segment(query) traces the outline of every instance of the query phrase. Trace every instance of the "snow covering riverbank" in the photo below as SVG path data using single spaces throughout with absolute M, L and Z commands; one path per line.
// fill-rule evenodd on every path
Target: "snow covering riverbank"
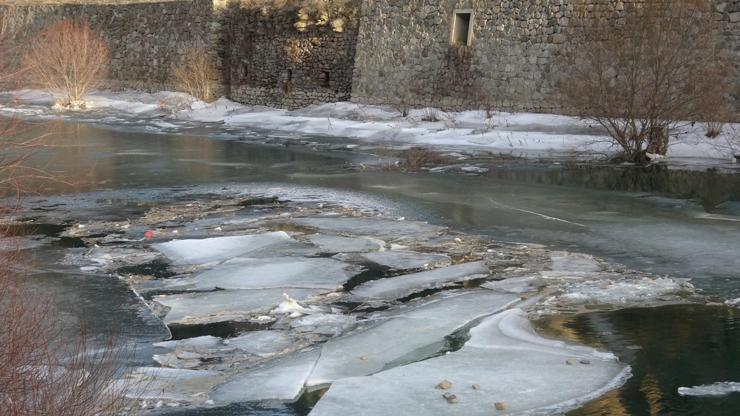
M 13 104 L 0 107 L 0 112 L 31 117 L 53 118 L 57 117 L 70 118 L 98 114 L 126 119 L 151 119 L 150 129 L 165 132 L 174 132 L 201 123 L 219 123 L 230 129 L 257 129 L 284 133 L 293 137 L 324 136 L 350 139 L 361 143 L 378 145 L 395 144 L 436 147 L 449 149 L 460 148 L 483 150 L 520 157 L 556 157 L 603 158 L 619 151 L 601 128 L 592 122 L 572 117 L 546 114 L 496 112 L 488 114 L 484 111 L 446 112 L 434 109 L 411 110 L 408 117 L 403 117 L 395 108 L 363 105 L 345 102 L 316 105 L 293 111 L 242 105 L 223 98 L 208 104 L 181 93 L 167 92 L 152 93 L 134 92 L 95 92 L 88 97 L 88 110 L 84 112 L 60 112 L 51 109 L 55 98 L 50 94 L 32 89 L 3 93 Z M 710 139 L 705 136 L 706 127 L 698 123 L 672 132 L 672 142 L 668 154 L 668 158 L 714 159 L 728 162 L 740 153 L 740 124 L 727 125 L 719 137 Z

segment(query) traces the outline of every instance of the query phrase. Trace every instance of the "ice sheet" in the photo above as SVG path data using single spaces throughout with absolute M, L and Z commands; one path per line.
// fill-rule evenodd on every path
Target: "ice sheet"
M 519 298 L 512 295 L 500 294 L 490 291 L 475 291 L 452 296 L 440 297 L 428 303 L 422 303 L 418 306 L 391 311 L 390 318 L 329 341 L 323 347 L 320 359 L 307 384 L 311 386 L 326 384 L 342 378 L 372 374 L 394 365 L 401 365 L 434 355 L 444 346 L 446 337 L 478 318 L 500 311 Z
M 153 245 L 154 248 L 169 258 L 176 265 L 203 264 L 218 262 L 245 255 L 259 250 L 293 241 L 287 233 L 281 231 L 255 235 L 236 236 L 189 240 L 177 240 Z
M 345 233 L 353 235 L 387 237 L 397 238 L 400 236 L 413 236 L 434 235 L 443 231 L 444 227 L 437 226 L 422 222 L 410 221 L 398 221 L 381 218 L 358 218 L 336 217 L 311 217 L 295 219 L 292 222 L 298 225 L 312 227 L 324 231 L 339 233 Z
M 471 339 L 461 350 L 446 355 L 383 371 L 368 377 L 355 377 L 342 379 L 335 382 L 313 410 L 310 416 L 330 416 L 351 414 L 364 416 L 407 415 L 447 415 L 486 416 L 494 414 L 558 414 L 594 398 L 619 385 L 626 377 L 629 370 L 609 355 L 584 347 L 577 348 L 539 338 L 532 330 L 530 325 L 520 310 L 509 310 L 487 319 L 471 333 Z M 448 391 L 435 388 L 444 379 L 452 383 Z M 451 404 L 442 394 L 454 394 L 456 402 Z M 506 409 L 496 410 L 497 403 Z
M 396 270 L 404 270 L 425 269 L 444 266 L 449 266 L 451 262 L 450 256 L 439 254 L 421 253 L 415 252 L 391 250 L 389 251 L 377 252 L 364 254 L 363 257 L 370 261 L 390 268 Z
M 282 303 L 284 293 L 296 299 L 303 299 L 326 292 L 322 289 L 267 289 L 263 290 L 230 290 L 211 292 L 156 296 L 153 300 L 171 309 L 167 313 L 164 319 L 165 324 L 193 324 L 219 322 L 231 320 L 241 320 L 253 313 L 259 311 L 267 311 Z
M 713 384 L 690 387 L 682 387 L 678 388 L 678 393 L 683 396 L 725 396 L 734 393 L 740 392 L 740 382 L 718 382 Z
M 306 380 L 313 369 L 319 356 L 319 351 L 315 349 L 271 362 L 264 366 L 244 372 L 231 378 L 226 382 L 213 390 L 209 396 L 216 404 L 220 404 L 263 401 L 276 401 L 295 402 L 301 395 Z
M 390 300 L 399 299 L 428 289 L 441 288 L 457 282 L 484 277 L 490 273 L 484 262 L 471 262 L 412 274 L 371 281 L 356 287 L 352 292 L 352 299 L 356 301 L 381 300 Z
M 380 250 L 382 246 L 382 242 L 373 239 L 361 237 L 357 238 L 316 234 L 308 237 L 309 241 L 318 247 L 323 253 L 343 253 L 370 252 Z

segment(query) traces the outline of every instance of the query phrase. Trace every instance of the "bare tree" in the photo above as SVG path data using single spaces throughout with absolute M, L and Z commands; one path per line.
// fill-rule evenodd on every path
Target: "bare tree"
M 121 346 L 112 336 L 101 347 L 93 350 L 83 326 L 76 331 L 65 327 L 51 297 L 42 295 L 31 285 L 28 267 L 30 260 L 25 256 L 17 234 L 7 220 L 18 213 L 19 202 L 25 194 L 31 192 L 29 182 L 50 176 L 27 163 L 34 153 L 46 146 L 46 136 L 25 130 L 17 120 L 0 117 L 0 315 L 2 322 L 0 333 L 0 414 L 10 416 L 36 416 L 49 415 L 72 416 L 118 415 L 127 402 L 125 397 L 133 391 L 131 385 L 117 384 L 115 389 L 110 388 L 114 379 L 124 375 L 128 371 L 123 365 L 123 359 L 131 351 Z M 17 73 L 11 74 L 0 72 L 0 81 L 11 81 Z M 0 47 L 0 69 L 6 61 Z
M 184 55 L 179 65 L 173 68 L 173 78 L 176 88 L 193 96 L 203 101 L 210 102 L 215 99 L 215 87 L 218 77 L 218 71 L 205 48 L 201 47 L 196 47 L 187 50 Z
M 710 119 L 720 110 L 726 73 L 722 58 L 718 52 L 711 0 L 684 0 L 656 1 L 628 3 L 621 15 L 602 20 L 589 15 L 590 11 L 585 7 L 577 14 L 573 27 L 582 28 L 573 35 L 581 42 L 564 55 L 563 75 L 568 78 L 559 83 L 566 101 L 565 106 L 576 110 L 584 117 L 592 119 L 604 127 L 622 150 L 624 160 L 643 163 L 651 153 L 664 155 L 667 151 L 670 130 L 685 122 Z
M 85 108 L 85 98 L 90 91 L 102 85 L 108 72 L 109 52 L 107 44 L 98 32 L 92 30 L 86 21 L 77 22 L 72 20 L 65 20 L 51 25 L 45 29 L 34 39 L 30 41 L 29 48 L 23 59 L 24 66 L 27 70 L 27 79 L 33 84 L 61 95 L 58 105 L 65 108 Z

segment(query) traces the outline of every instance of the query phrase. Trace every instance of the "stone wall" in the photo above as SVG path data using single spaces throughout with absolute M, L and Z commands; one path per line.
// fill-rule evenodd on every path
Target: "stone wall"
M 146 90 L 171 89 L 171 68 L 180 62 L 183 54 L 189 47 L 209 44 L 212 40 L 212 21 L 213 7 L 212 0 L 179 0 L 175 1 L 161 0 L 12 0 L 0 6 L 5 16 L 3 27 L 5 43 L 16 54 L 10 58 L 17 60 L 25 42 L 45 27 L 53 23 L 67 18 L 88 20 L 92 27 L 101 32 L 109 44 L 111 58 L 109 78 L 109 86 L 115 89 L 130 88 Z
M 554 86 L 558 78 L 557 57 L 564 49 L 575 46 L 570 36 L 575 4 L 584 0 L 370 0 L 363 2 L 353 83 L 352 100 L 363 103 L 442 107 L 448 109 L 483 107 L 514 111 L 563 112 L 562 102 Z M 715 17 L 719 27 L 721 48 L 730 54 L 736 69 L 740 69 L 740 0 L 725 1 L 717 0 Z M 472 45 L 468 46 L 450 46 L 452 21 L 455 9 L 470 9 L 474 12 Z M 612 17 L 630 1 L 586 0 L 589 12 L 601 19 Z M 736 108 L 740 98 L 740 85 L 735 75 L 733 85 L 729 86 Z
M 253 1 L 235 1 L 226 1 L 218 10 L 222 38 L 220 43 L 225 85 L 231 99 L 242 103 L 293 108 L 321 102 L 345 101 L 350 99 L 358 26 L 359 1 L 328 1 L 321 7 L 312 7 L 310 2 L 297 0 L 284 2 L 280 7 L 255 6 Z

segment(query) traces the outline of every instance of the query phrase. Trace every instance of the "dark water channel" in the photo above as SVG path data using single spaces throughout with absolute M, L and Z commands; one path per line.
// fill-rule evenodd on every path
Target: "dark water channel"
M 156 203 L 160 191 L 198 185 L 221 187 L 269 184 L 287 189 L 294 187 L 317 187 L 316 193 L 328 192 L 332 198 L 363 198 L 384 204 L 401 216 L 438 223 L 505 241 L 543 244 L 556 249 L 587 252 L 641 270 L 688 278 L 701 290 L 721 300 L 740 297 L 740 174 L 703 167 L 681 170 L 664 167 L 596 167 L 572 163 L 508 161 L 489 161 L 490 173 L 478 177 L 458 174 L 410 174 L 374 169 L 363 171 L 355 166 L 373 164 L 378 158 L 361 151 L 316 151 L 304 146 L 271 146 L 197 137 L 114 131 L 69 123 L 55 126 L 54 147 L 43 151 L 34 161 L 64 178 L 64 183 L 45 185 L 44 193 L 98 192 L 105 208 L 81 208 L 80 217 L 125 218 L 126 213 L 144 209 L 141 202 Z M 573 415 L 740 415 L 740 394 L 710 399 L 677 396 L 676 388 L 720 381 L 740 381 L 740 328 L 733 308 L 680 306 L 656 309 L 638 309 L 554 319 L 539 324 L 546 332 L 612 350 L 633 366 L 634 377 L 624 386 Z M 68 246 L 56 244 L 36 248 L 36 284 L 54 289 L 65 314 L 94 316 L 93 329 L 120 328 L 140 342 L 162 338 L 162 329 L 137 306 L 137 301 L 120 282 L 106 276 L 84 275 L 74 268 L 56 265 Z M 276 411 L 259 410 L 245 406 L 186 414 L 303 414 L 306 409 L 299 405 Z M 38 232 L 52 234 L 54 229 Z

